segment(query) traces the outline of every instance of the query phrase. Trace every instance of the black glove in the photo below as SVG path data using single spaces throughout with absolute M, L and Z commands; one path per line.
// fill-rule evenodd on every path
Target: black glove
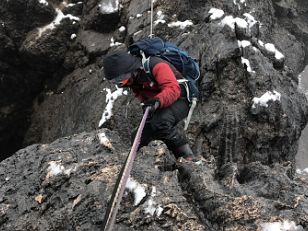
M 151 114 L 157 110 L 160 106 L 160 101 L 157 99 L 153 99 L 149 100 L 143 103 L 142 105 L 144 112 L 146 108 L 149 107 L 150 107 L 150 114 Z

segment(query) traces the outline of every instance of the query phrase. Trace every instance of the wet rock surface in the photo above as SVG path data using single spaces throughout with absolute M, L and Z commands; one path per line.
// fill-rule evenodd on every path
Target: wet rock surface
M 127 190 L 117 218 L 116 230 L 261 230 L 267 222 L 282 222 L 288 220 L 294 222 L 299 230 L 307 228 L 307 176 L 295 174 L 295 158 L 301 133 L 307 122 L 308 111 L 307 100 L 304 94 L 298 91 L 298 75 L 307 63 L 307 2 L 302 0 L 290 1 L 220 1 L 213 2 L 191 1 L 156 1 L 154 5 L 154 34 L 176 43 L 200 62 L 201 70 L 200 85 L 201 97 L 193 115 L 187 135 L 195 153 L 204 157 L 200 163 L 177 163 L 162 143 L 155 142 L 139 151 L 132 175 L 132 182 L 144 190 L 146 195 L 137 204 L 133 187 Z M 28 1 L 1 1 L 0 6 L 0 143 L 1 162 L 0 221 L 1 230 L 99 230 L 120 166 L 124 161 L 129 149 L 131 131 L 137 126 L 143 113 L 139 105 L 129 92 L 121 92 L 104 79 L 102 73 L 102 56 L 115 49 L 119 49 L 150 33 L 150 4 L 142 0 L 132 1 L 95 0 L 87 1 Z M 103 132 L 112 143 L 104 143 Z M 104 130 L 96 130 L 100 121 Z M 217 10 L 223 10 L 223 15 L 216 15 Z M 6 159 L 15 151 L 29 145 Z M 104 110 L 111 107 L 112 111 Z

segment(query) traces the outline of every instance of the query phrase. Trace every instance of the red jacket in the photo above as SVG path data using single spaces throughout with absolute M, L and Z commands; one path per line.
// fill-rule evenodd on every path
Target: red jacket
M 151 82 L 148 76 L 143 72 L 138 76 L 131 87 L 136 97 L 140 99 L 142 102 L 146 101 L 150 99 L 158 99 L 160 102 L 160 108 L 165 108 L 169 106 L 179 99 L 181 95 L 181 89 L 178 82 L 177 83 L 177 78 L 183 78 L 181 74 L 169 63 L 157 57 L 150 58 L 150 67 L 152 75 L 155 81 Z

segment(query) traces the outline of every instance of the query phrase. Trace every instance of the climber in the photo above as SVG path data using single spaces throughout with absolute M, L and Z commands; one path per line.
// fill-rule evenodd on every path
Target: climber
M 129 87 L 137 98 L 141 100 L 143 108 L 150 107 L 150 115 L 147 121 L 144 129 L 142 135 L 139 148 L 147 145 L 153 140 L 162 140 L 177 159 L 181 157 L 189 161 L 194 160 L 194 154 L 191 149 L 185 136 L 184 131 L 180 132 L 176 129 L 176 125 L 181 121 L 187 117 L 189 110 L 189 103 L 186 95 L 186 91 L 179 84 L 177 79 L 183 79 L 183 76 L 168 62 L 157 57 L 151 58 L 150 64 L 150 68 L 154 81 L 150 80 L 149 76 L 145 73 L 140 59 L 124 51 L 116 51 L 107 55 L 103 61 L 105 78 L 120 87 Z

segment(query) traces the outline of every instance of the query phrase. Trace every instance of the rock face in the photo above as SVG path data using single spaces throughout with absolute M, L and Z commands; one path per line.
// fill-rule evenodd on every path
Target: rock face
M 167 2 L 158 0 L 154 5 L 154 33 L 177 44 L 198 60 L 201 68 L 200 87 L 201 95 L 187 134 L 195 152 L 205 157 L 201 163 L 176 163 L 163 144 L 155 142 L 140 151 L 132 175 L 132 184 L 143 189 L 146 195 L 137 205 L 134 187 L 130 187 L 123 201 L 117 220 L 117 230 L 261 230 L 272 222 L 289 221 L 294 230 L 308 229 L 307 179 L 302 175 L 296 175 L 294 163 L 300 135 L 307 122 L 308 109 L 306 96 L 299 92 L 297 75 L 307 63 L 307 15 L 308 5 L 305 0 L 281 1 L 180 1 Z M 147 1 L 137 0 L 44 1 L 27 0 L 23 1 L 1 1 L 0 6 L 0 65 L 1 87 L 0 122 L 0 151 L 2 160 L 16 150 L 31 144 L 35 144 L 19 151 L 9 158 L 1 162 L 0 223 L 1 230 L 100 230 L 106 206 L 120 166 L 128 152 L 131 130 L 138 125 L 142 110 L 132 96 L 113 87 L 102 76 L 102 56 L 114 49 L 124 48 L 132 42 L 150 34 L 150 5 Z M 102 135 L 106 133 L 112 145 L 104 143 Z M 95 131 L 100 123 L 104 129 Z M 34 143 L 47 143 L 42 146 Z
M 119 210 L 114 230 L 260 230 L 269 223 L 278 225 L 282 221 L 289 220 L 290 225 L 295 224 L 293 230 L 306 231 L 308 223 L 308 202 L 306 198 L 308 181 L 307 176 L 297 175 L 293 179 L 291 164 L 282 165 L 276 164 L 271 167 L 255 162 L 238 168 L 236 163 L 230 163 L 217 170 L 214 160 L 203 160 L 197 163 L 176 163 L 173 156 L 169 153 L 165 145 L 159 142 L 153 142 L 148 146 L 140 150 L 136 159 L 132 173 Z M 120 135 L 107 129 L 103 129 L 88 133 L 84 133 L 56 140 L 50 144 L 33 145 L 19 151 L 13 156 L 0 163 L 0 204 L 1 208 L 0 221 L 1 230 L 101 230 L 104 214 L 118 174 L 130 147 L 123 145 Z

